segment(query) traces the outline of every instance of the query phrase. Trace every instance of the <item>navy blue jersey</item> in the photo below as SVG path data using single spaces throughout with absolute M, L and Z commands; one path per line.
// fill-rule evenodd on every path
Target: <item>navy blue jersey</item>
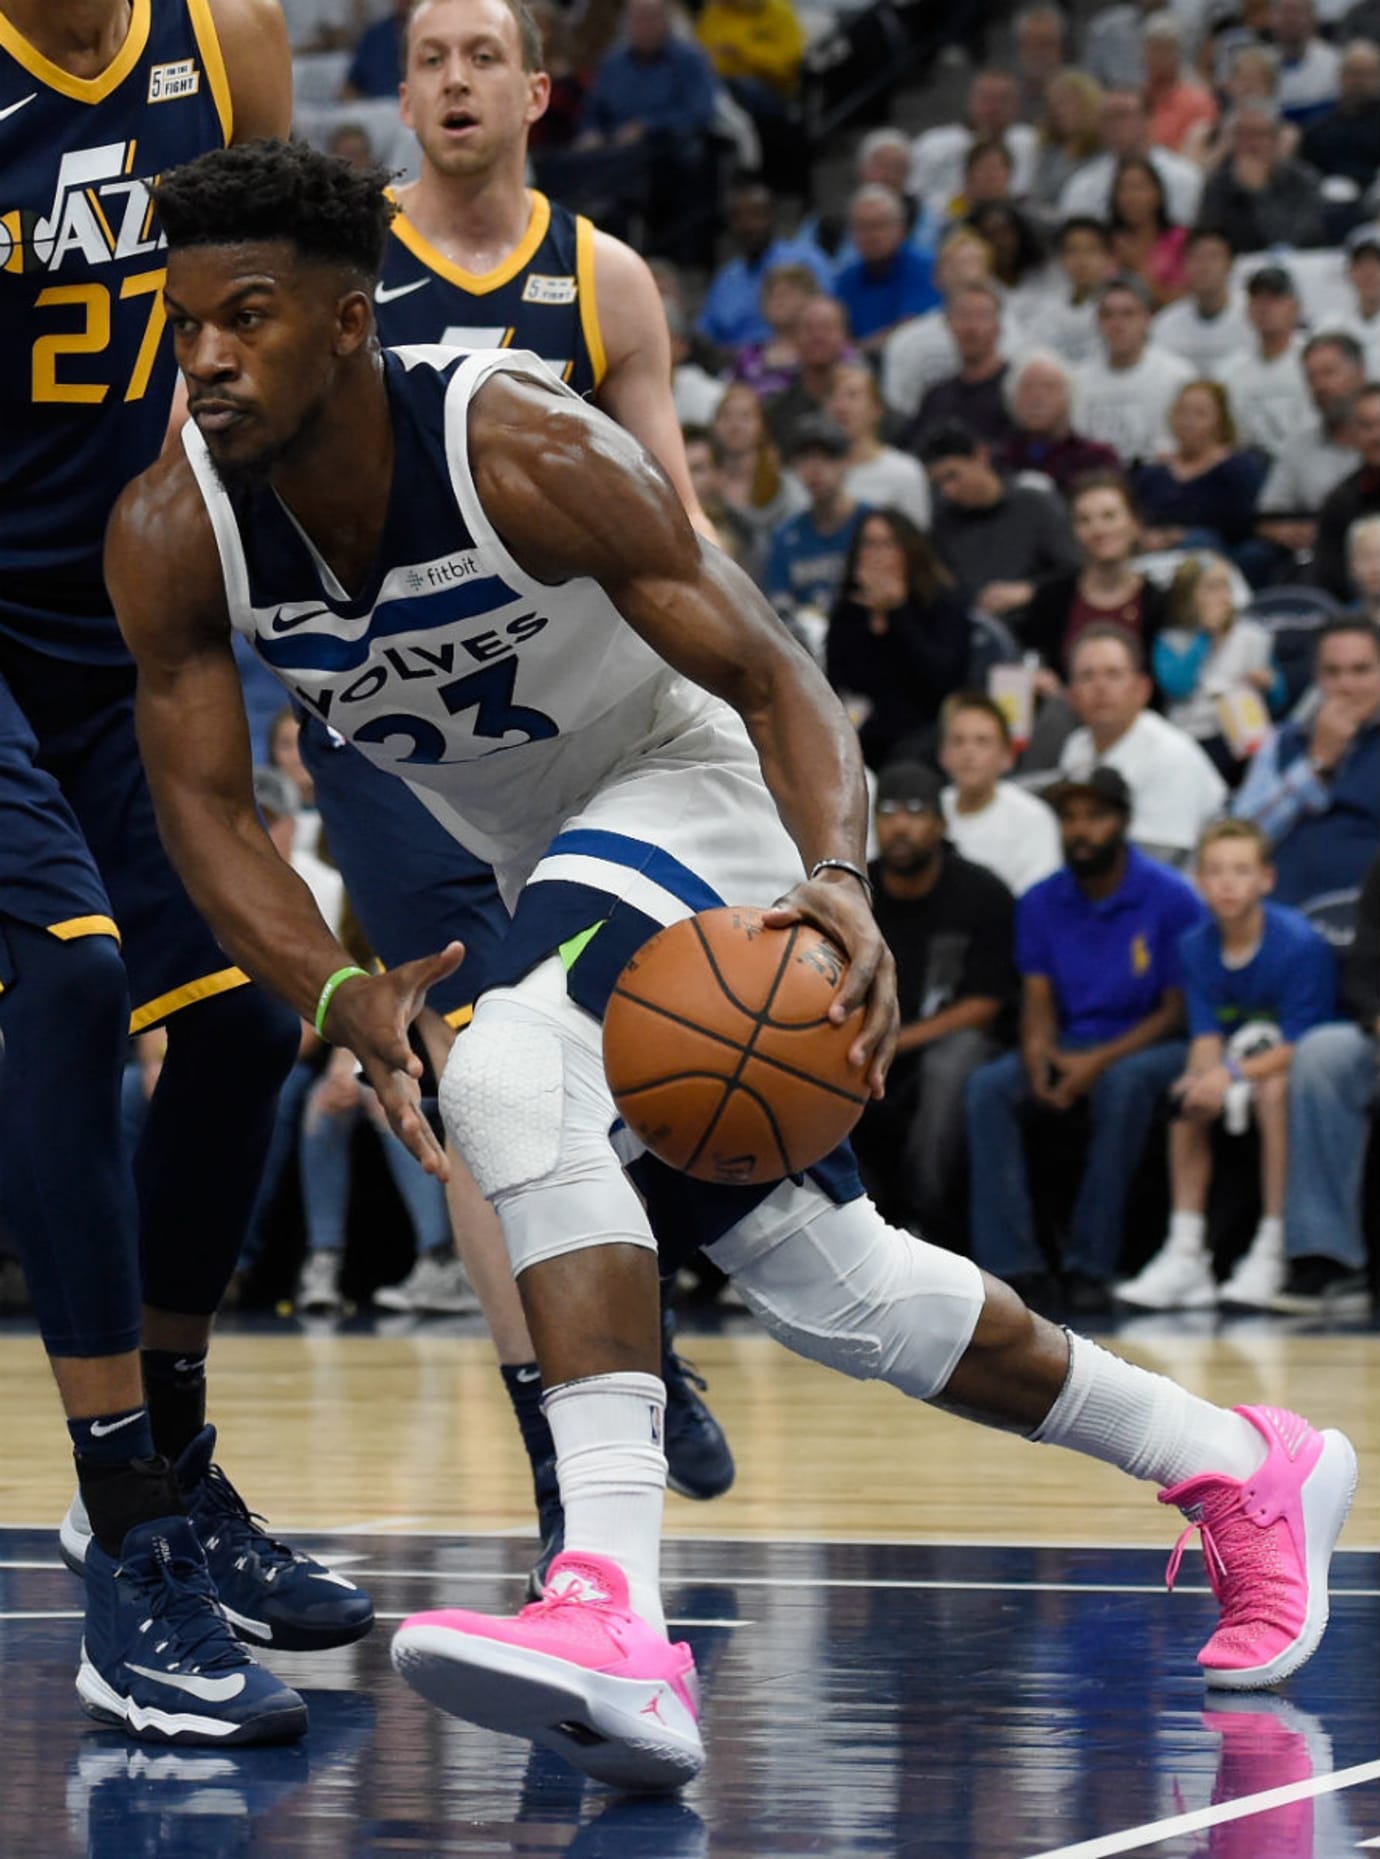
M 387 347 L 438 344 L 471 350 L 501 348 L 528 350 L 540 357 L 557 377 L 586 399 L 600 385 L 606 366 L 595 295 L 593 225 L 533 191 L 531 220 L 523 240 L 500 266 L 486 274 L 471 274 L 452 262 L 419 234 L 402 211 L 394 219 L 375 300 L 380 338 Z
M 76 79 L 45 60 L 0 13 L 0 449 L 0 633 L 64 658 L 113 663 L 126 656 L 102 583 L 102 545 L 107 518 L 122 487 L 151 463 L 163 442 L 176 368 L 164 332 L 162 239 L 154 222 L 146 188 L 161 173 L 227 141 L 231 127 L 230 92 L 207 0 L 133 0 L 129 33 L 111 65 L 96 79 Z

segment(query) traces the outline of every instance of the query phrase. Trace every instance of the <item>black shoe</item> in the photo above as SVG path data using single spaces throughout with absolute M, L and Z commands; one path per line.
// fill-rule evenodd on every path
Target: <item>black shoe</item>
M 1372 1301 L 1368 1276 L 1365 1271 L 1320 1255 L 1290 1260 L 1284 1287 L 1271 1301 L 1270 1308 L 1279 1313 L 1306 1315 L 1324 1314 L 1330 1317 L 1369 1315 Z
M 726 1492 L 734 1482 L 735 1464 L 724 1432 L 700 1396 L 708 1385 L 674 1349 L 675 1325 L 672 1310 L 663 1310 L 663 1349 L 662 1374 L 666 1389 L 665 1447 L 670 1489 L 695 1500 L 710 1500 Z
M 1095 1316 L 1109 1314 L 1114 1306 L 1111 1286 L 1078 1270 L 1070 1270 L 1064 1274 L 1063 1299 L 1066 1310 L 1071 1314 L 1082 1316 Z
M 1031 1311 L 1055 1321 L 1062 1308 L 1062 1296 L 1057 1279 L 1049 1272 L 1011 1274 L 1003 1280 Z
M 560 1496 L 555 1453 L 533 1466 L 534 1490 L 537 1506 L 541 1550 L 537 1561 L 529 1573 L 527 1585 L 527 1595 L 530 1602 L 542 1599 L 546 1576 L 554 1559 L 562 1552 L 564 1545 L 564 1514 Z

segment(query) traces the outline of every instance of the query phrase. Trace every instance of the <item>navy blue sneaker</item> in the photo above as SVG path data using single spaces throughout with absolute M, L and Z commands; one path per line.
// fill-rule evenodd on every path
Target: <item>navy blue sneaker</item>
M 665 1444 L 669 1487 L 678 1494 L 697 1500 L 709 1500 L 724 1494 L 733 1485 L 736 1467 L 726 1435 L 700 1396 L 708 1385 L 674 1349 L 675 1324 L 673 1311 L 666 1307 L 662 1317 L 663 1339 L 662 1376 L 666 1387 Z
M 92 1540 L 85 1555 L 86 1613 L 77 1688 L 84 1710 L 97 1721 L 117 1726 L 139 1740 L 158 1743 L 231 1745 L 289 1742 L 301 1737 L 307 1729 L 307 1708 L 299 1695 L 261 1668 L 236 1638 L 223 1615 L 197 1535 L 185 1517 L 169 1517 L 139 1526 L 128 1533 L 117 1561 Z
M 564 1514 L 560 1495 L 554 1451 L 550 1456 L 533 1464 L 534 1490 L 537 1506 L 541 1550 L 537 1562 L 528 1574 L 527 1595 L 530 1601 L 539 1601 L 543 1596 L 546 1577 L 552 1563 L 564 1548 Z
M 176 1466 L 176 1474 L 227 1619 L 241 1636 L 257 1645 L 291 1651 L 319 1651 L 350 1644 L 366 1635 L 375 1623 L 371 1597 L 348 1578 L 268 1536 L 260 1526 L 265 1520 L 250 1512 L 222 1469 L 211 1461 L 217 1434 L 208 1424 L 186 1448 Z

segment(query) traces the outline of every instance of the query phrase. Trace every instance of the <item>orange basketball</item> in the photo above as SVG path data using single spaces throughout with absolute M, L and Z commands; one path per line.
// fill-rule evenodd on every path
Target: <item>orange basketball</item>
M 814 1164 L 844 1139 L 857 1121 L 867 1095 L 864 1076 L 846 1057 L 863 1019 L 861 1008 L 839 1026 L 826 1018 L 847 966 L 844 954 L 812 925 L 766 928 L 760 909 L 725 907 L 701 912 L 658 933 L 628 963 L 615 986 L 604 1020 L 603 1048 L 607 1078 L 622 1117 L 653 1153 L 672 1166 L 701 1179 L 726 1184 L 770 1183 Z

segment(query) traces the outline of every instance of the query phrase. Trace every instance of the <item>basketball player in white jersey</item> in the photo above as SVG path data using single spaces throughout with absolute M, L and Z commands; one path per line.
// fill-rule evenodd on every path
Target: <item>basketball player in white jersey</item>
M 865 787 L 855 736 L 837 700 L 743 574 L 697 539 L 667 478 L 629 435 L 556 384 L 535 357 L 377 349 L 371 299 L 387 223 L 376 181 L 291 144 L 209 154 L 163 182 L 156 197 L 169 240 L 167 306 L 192 413 L 181 456 L 161 460 L 122 496 L 107 539 L 106 576 L 139 670 L 141 740 L 169 852 L 229 954 L 358 1055 L 402 1139 L 436 1173 L 445 1161 L 421 1115 L 407 1029 L 430 984 L 456 968 L 457 944 L 378 977 L 358 973 L 258 823 L 231 633 L 241 631 L 300 700 L 414 790 L 495 868 L 513 914 L 507 976 L 482 997 L 441 1081 L 446 1124 L 499 1213 L 542 1369 L 565 1507 L 566 1543 L 540 1600 L 509 1621 L 457 1610 L 413 1617 L 395 1637 L 394 1662 L 422 1693 L 472 1722 L 534 1738 L 615 1786 L 677 1787 L 703 1764 L 693 1656 L 666 1638 L 657 1575 L 664 1482 L 653 1238 L 609 1140 L 615 1113 L 600 1061 L 598 1013 L 631 938 L 713 900 L 770 904 L 772 923 L 816 922 L 851 958 L 833 1013 L 865 1010 L 851 1062 L 879 1095 L 897 1030 L 894 971 L 868 905 Z M 1310 1657 L 1326 1626 L 1326 1570 L 1355 1485 L 1355 1455 L 1345 1438 L 1271 1406 L 1225 1411 L 1042 1320 L 973 1264 L 887 1226 L 862 1194 L 845 1154 L 800 1179 L 750 1193 L 684 1181 L 711 1247 L 768 1330 L 812 1359 L 1151 1479 L 1206 1537 L 1222 1623 L 1198 1656 L 1210 1685 L 1239 1690 L 1271 1686 Z
M 550 99 L 537 24 L 523 0 L 414 0 L 407 20 L 401 112 L 422 149 L 419 179 L 394 191 L 398 204 L 375 293 L 375 317 L 384 344 L 439 343 L 466 349 L 498 347 L 532 350 L 559 377 L 633 433 L 664 468 L 697 528 L 715 540 L 692 487 L 672 398 L 669 336 L 660 295 L 646 263 L 626 245 L 527 187 L 528 135 Z M 395 789 L 385 804 L 367 762 L 337 750 L 324 725 L 307 717 L 301 741 L 332 849 L 367 937 L 389 966 L 429 949 L 432 928 L 457 906 L 457 881 L 436 890 L 435 823 Z M 542 1416 L 535 1357 L 496 1218 L 457 1159 L 447 1189 L 457 1246 L 490 1328 L 503 1380 L 531 1460 L 543 1548 L 534 1580 L 559 1546 L 559 1505 L 554 1489 L 554 1450 Z M 662 1371 L 671 1391 L 667 1439 L 673 1489 L 705 1499 L 727 1490 L 734 1473 L 731 1451 L 673 1349 L 674 1326 L 668 1310 Z M 471 964 L 436 991 L 420 1030 L 438 1076 L 483 980 L 482 943 L 504 915 L 489 873 L 475 860 L 462 895 L 469 922 L 448 926 L 470 946 Z M 381 862 L 373 812 L 382 803 L 396 811 L 389 858 Z

